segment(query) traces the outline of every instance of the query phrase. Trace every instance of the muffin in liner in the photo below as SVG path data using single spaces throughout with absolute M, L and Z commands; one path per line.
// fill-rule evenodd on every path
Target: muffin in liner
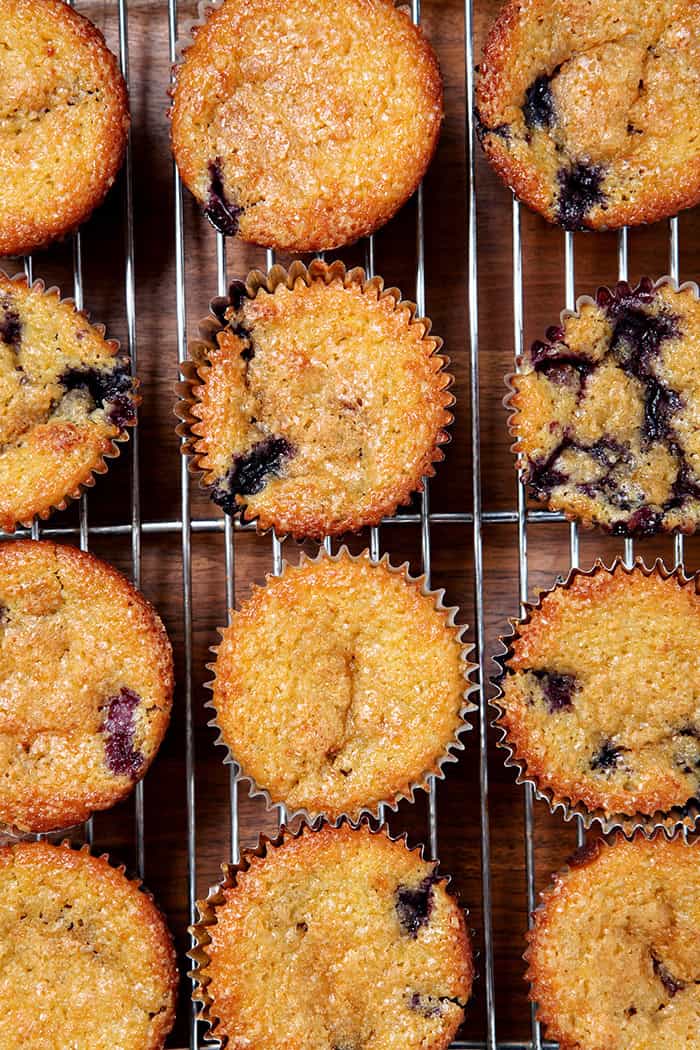
M 647 536 L 665 532 L 695 533 L 700 521 L 700 483 L 695 484 L 691 462 L 695 457 L 692 414 L 686 412 L 681 383 L 691 383 L 692 376 L 684 375 L 687 354 L 675 353 L 664 366 L 676 381 L 660 380 L 655 367 L 667 339 L 686 334 L 658 292 L 668 290 L 678 296 L 690 296 L 695 304 L 700 298 L 698 286 L 693 282 L 678 283 L 668 275 L 653 281 L 645 276 L 634 287 L 624 280 L 577 299 L 575 309 L 561 311 L 559 324 L 548 327 L 545 340 L 538 340 L 516 362 L 517 371 L 504 377 L 508 392 L 503 403 L 509 414 L 507 423 L 513 442 L 511 449 L 530 493 L 541 504 L 564 514 L 568 520 L 621 536 Z M 575 428 L 562 410 L 562 422 L 555 415 L 558 400 L 580 414 L 581 397 L 600 376 L 596 390 L 599 406 L 592 404 Z M 535 422 L 538 410 L 543 424 L 550 418 L 550 432 L 559 436 L 559 442 L 543 456 L 532 460 L 525 449 L 536 441 L 543 428 Z M 539 372 L 551 376 L 557 399 L 549 406 L 539 386 L 520 389 L 523 376 Z M 565 327 L 570 321 L 583 329 L 581 341 L 589 344 L 593 357 L 587 358 L 565 342 Z M 612 345 L 618 329 L 620 342 L 628 346 L 627 357 L 609 370 Z M 615 417 L 619 409 L 634 413 L 633 398 L 643 401 L 643 417 L 629 429 L 631 419 Z M 590 309 L 606 312 L 612 335 L 605 334 Z M 574 458 L 569 466 L 573 476 L 562 475 L 562 457 L 586 455 L 583 461 Z M 658 306 L 659 314 L 645 313 L 643 308 Z M 605 409 L 607 426 L 595 415 Z M 636 452 L 630 434 L 640 442 Z M 646 339 L 643 318 L 649 318 Z M 568 484 L 562 495 L 555 489 Z M 611 394 L 613 381 L 620 387 Z M 522 409 L 529 399 L 529 412 Z M 635 392 L 639 380 L 643 389 Z
M 136 411 L 141 399 L 137 392 L 140 381 L 131 375 L 129 356 L 120 353 L 120 344 L 114 339 L 105 339 L 105 325 L 90 322 L 88 311 L 77 310 L 71 298 L 61 298 L 59 289 L 55 287 L 47 289 L 41 280 L 34 281 L 30 288 L 24 273 L 9 279 L 0 272 L 0 305 L 6 308 L 10 300 L 2 297 L 3 285 L 10 291 L 13 285 L 43 297 L 62 312 L 70 310 L 69 316 L 76 323 L 78 332 L 86 330 L 88 325 L 104 343 L 114 357 L 113 389 L 105 392 L 103 400 L 116 415 L 116 421 L 108 420 L 118 432 L 100 439 L 99 451 L 91 455 L 91 461 L 86 464 L 80 463 L 67 472 L 61 484 L 34 498 L 33 505 L 14 512 L 10 506 L 4 512 L 0 504 L 0 530 L 12 533 L 18 525 L 30 529 L 34 516 L 46 521 L 54 511 L 65 510 L 69 502 L 80 498 L 81 494 L 95 485 L 96 476 L 108 472 L 107 460 L 119 456 L 118 444 L 128 440 L 128 428 L 137 424 Z M 60 457 L 61 453 L 70 451 L 70 443 L 66 444 L 54 453 L 49 445 L 49 457 Z M 8 338 L 2 337 L 4 343 L 11 346 L 15 336 L 14 330 Z M 89 391 L 90 369 L 86 369 L 86 387 Z M 66 427 L 74 426 L 67 417 Z M 98 397 L 92 397 L 97 407 Z M 80 385 L 76 381 L 71 389 Z
M 698 586 L 698 576 L 687 577 L 681 568 L 668 570 L 659 558 L 650 569 L 638 558 L 632 567 L 627 567 L 621 559 L 616 559 L 609 568 L 600 559 L 588 570 L 572 569 L 566 579 L 559 579 L 551 589 L 540 592 L 537 601 L 525 603 L 525 614 L 520 618 L 510 618 L 511 632 L 499 639 L 501 651 L 493 658 L 500 672 L 492 681 L 496 691 L 490 702 L 498 714 L 492 723 L 499 733 L 498 746 L 506 751 L 505 767 L 517 770 L 516 783 L 531 785 L 537 798 L 547 803 L 552 813 L 560 811 L 565 822 L 577 817 L 587 829 L 598 823 L 603 833 L 619 830 L 628 838 L 638 831 L 648 836 L 661 829 L 669 838 L 679 826 L 691 830 L 696 827 L 700 813 L 700 799 L 691 797 L 685 805 L 672 807 L 666 811 L 658 809 L 652 813 L 614 813 L 601 806 L 588 807 L 584 802 L 574 800 L 544 783 L 541 775 L 518 749 L 513 733 L 509 728 L 503 684 L 508 673 L 508 664 L 514 653 L 514 644 L 521 636 L 521 629 L 532 622 L 533 615 L 541 612 L 543 602 L 555 593 L 569 590 L 574 582 L 583 578 L 591 580 L 601 572 L 611 579 L 616 575 L 654 577 L 664 581 L 675 580 L 681 588 Z M 562 698 L 554 696 L 552 710 L 559 710 L 566 705 Z M 625 752 L 625 747 L 613 749 Z M 543 770 L 545 759 L 540 759 Z
M 454 398 L 448 390 L 454 380 L 445 370 L 448 360 L 438 353 L 443 342 L 430 334 L 431 321 L 416 317 L 416 305 L 402 300 L 396 288 L 385 289 L 381 277 L 367 279 L 362 268 L 347 271 L 343 263 L 315 260 L 307 268 L 297 260 L 288 271 L 276 264 L 267 275 L 253 270 L 244 283 L 233 282 L 228 297 L 212 300 L 210 316 L 200 323 L 200 338 L 189 343 L 190 359 L 180 367 L 185 379 L 177 387 L 180 399 L 175 408 L 183 452 L 191 457 L 190 466 L 214 501 L 244 522 L 254 521 L 259 533 L 274 528 L 277 534 L 318 539 L 379 524 L 423 489 L 423 478 L 435 475 L 435 464 L 445 458 L 441 446 L 448 443 Z M 348 321 L 339 323 L 356 324 L 360 315 L 350 313 L 361 295 L 376 316 L 375 324 L 387 327 L 383 338 L 406 342 L 406 374 L 396 381 L 416 392 L 414 404 L 407 404 L 405 427 L 421 409 L 423 395 L 426 409 L 413 433 L 386 437 L 379 428 L 374 401 L 384 394 L 387 378 L 370 376 L 363 382 L 344 375 L 341 362 L 335 370 L 314 364 L 312 346 L 307 360 L 303 334 L 299 339 L 299 350 L 289 352 L 290 379 L 303 384 L 296 400 L 278 407 L 279 420 L 247 422 L 258 412 L 257 399 L 266 393 L 265 382 L 279 384 L 281 365 L 267 365 L 268 372 L 250 386 L 247 377 L 250 357 L 255 358 L 254 335 L 249 336 L 243 322 L 233 323 L 242 302 L 253 299 L 262 311 L 267 296 L 278 315 L 261 318 L 262 337 L 274 325 L 276 331 L 301 323 L 293 314 L 294 300 L 274 298 L 280 286 L 296 294 L 320 284 L 329 288 L 328 317 L 344 308 L 331 288 L 348 289 Z M 218 404 L 225 396 L 236 416 L 229 421 Z M 382 444 L 382 458 L 375 463 L 374 442 Z M 275 359 L 273 341 L 263 360 Z M 325 309 L 322 299 L 308 309 Z M 385 409 L 401 415 L 400 404 Z M 228 448 L 229 441 L 239 443 L 239 448 Z M 318 434 L 308 431 L 318 422 Z M 244 367 L 243 382 L 237 372 Z
M 479 686 L 471 680 L 475 665 L 468 659 L 474 647 L 462 640 L 467 627 L 454 624 L 458 608 L 445 606 L 443 602 L 444 590 L 434 591 L 427 588 L 425 576 L 411 577 L 408 562 L 398 567 L 391 566 L 387 554 L 377 563 L 371 560 L 367 551 L 354 557 L 344 546 L 335 554 L 330 556 L 323 549 L 313 559 L 302 553 L 299 566 L 295 567 L 284 561 L 281 580 L 288 571 L 297 572 L 306 565 L 318 565 L 327 560 L 337 563 L 344 559 L 353 562 L 367 562 L 370 566 L 384 569 L 394 576 L 401 577 L 423 597 L 428 598 L 460 648 L 459 658 L 466 687 L 463 693 L 463 703 L 457 714 L 457 724 L 451 739 L 445 741 L 443 753 L 436 755 L 434 762 L 413 780 L 405 782 L 399 790 L 367 805 L 358 803 L 353 809 L 346 807 L 339 810 L 320 807 L 313 811 L 303 807 L 293 807 L 288 812 L 283 808 L 288 804 L 286 798 L 274 797 L 268 788 L 261 787 L 230 751 L 217 716 L 215 699 L 208 700 L 205 706 L 216 713 L 208 725 L 220 731 L 215 742 L 226 749 L 225 763 L 233 764 L 237 780 L 248 782 L 249 797 L 263 797 L 268 811 L 276 808 L 286 813 L 286 823 L 292 823 L 297 816 L 310 823 L 323 816 L 334 825 L 346 819 L 354 824 L 364 817 L 378 818 L 383 806 L 395 811 L 403 798 L 414 802 L 416 790 L 428 790 L 433 779 L 445 779 L 447 765 L 458 761 L 458 754 L 466 748 L 461 736 L 472 727 L 467 717 L 478 709 L 470 698 Z M 216 663 L 207 665 L 215 677 L 205 685 L 214 692 L 216 682 Z M 253 596 L 265 588 L 254 587 Z M 219 652 L 219 646 L 210 649 L 216 656 Z M 224 637 L 225 629 L 220 629 L 220 634 Z
M 183 180 L 212 226 L 220 233 L 291 255 L 338 249 L 371 235 L 391 220 L 417 190 L 435 154 L 443 120 L 443 85 L 437 56 L 422 28 L 412 22 L 409 11 L 392 0 L 379 0 L 369 8 L 357 0 L 339 9 L 329 4 L 287 6 L 288 17 L 281 29 L 276 4 L 267 0 L 258 6 L 199 0 L 196 19 L 186 22 L 176 43 L 169 116 L 171 148 Z M 266 94 L 258 91 L 259 81 L 274 85 Z M 238 41 L 235 56 L 227 51 L 231 39 Z
M 547 887 L 539 893 L 540 900 L 532 915 L 533 924 L 526 934 L 527 948 L 523 956 L 526 966 L 525 980 L 530 984 L 529 1000 L 536 1005 L 538 1021 L 547 1027 L 546 1036 L 557 1041 L 562 1050 L 578 1050 L 583 1044 L 567 1027 L 566 1020 L 571 1021 L 571 997 L 565 1005 L 556 1001 L 574 986 L 567 978 L 564 967 L 575 959 L 576 971 L 600 958 L 603 968 L 608 965 L 603 952 L 589 952 L 585 961 L 572 943 L 563 949 L 563 961 L 553 969 L 551 962 L 543 968 L 538 961 L 538 951 L 546 952 L 552 925 L 564 915 L 567 905 L 567 886 L 572 877 L 581 881 L 578 890 L 582 907 L 591 909 L 591 926 L 598 920 L 599 908 L 589 899 L 595 880 L 585 885 L 587 869 L 594 869 L 599 859 L 609 862 L 614 859 L 612 851 L 624 849 L 633 854 L 639 849 L 682 850 L 695 851 L 696 857 L 688 856 L 697 865 L 697 840 L 689 840 L 682 831 L 667 837 L 659 829 L 646 836 L 640 832 L 627 838 L 618 830 L 609 839 L 595 838 L 576 850 L 553 876 Z M 611 995 L 625 996 L 624 1019 L 629 1022 L 638 1012 L 636 1002 L 662 1024 L 668 1021 L 673 1026 L 674 1013 L 671 1000 L 690 983 L 677 978 L 654 949 L 654 933 L 660 932 L 654 918 L 654 903 L 648 911 L 643 902 L 639 906 L 640 923 L 629 925 L 631 937 L 638 931 L 641 944 L 619 945 L 620 955 L 617 963 L 625 969 L 625 980 L 620 982 L 618 973 L 611 972 L 608 982 Z M 674 915 L 664 895 L 656 903 L 658 920 L 669 927 L 659 946 L 668 948 L 678 943 L 682 958 L 689 930 L 679 931 L 669 914 Z M 629 1038 L 635 1038 L 634 1046 L 672 1046 L 677 1050 L 680 1044 L 668 1038 L 679 1033 L 654 1031 L 651 1042 L 638 1043 L 639 1032 L 621 1032 L 616 1018 L 615 1031 L 622 1041 L 614 1043 L 616 1047 L 627 1046 Z M 608 1013 L 601 1019 L 602 1005 L 585 980 L 583 973 L 576 972 L 587 1002 L 596 1002 L 596 1011 L 582 1015 L 600 1023 L 596 1036 L 614 1020 Z M 646 966 L 650 983 L 654 986 L 655 998 L 651 1006 L 638 998 L 640 989 L 633 990 L 632 983 L 643 980 Z M 570 921 L 565 923 L 565 936 L 576 937 L 575 924 Z M 694 896 L 686 882 L 683 889 L 691 902 Z M 614 895 L 615 912 L 623 906 Z M 560 1005 L 564 1028 L 558 1019 Z M 687 1031 L 681 1022 L 680 1028 L 684 1035 Z M 684 1048 L 695 1044 L 683 1042 Z M 575 890 L 572 903 L 576 906 Z M 595 1046 L 601 1045 L 595 1037 Z
M 407 835 L 391 836 L 386 825 L 374 827 L 366 820 L 354 827 L 348 821 L 333 827 L 321 821 L 311 826 L 302 823 L 295 832 L 283 825 L 274 839 L 260 834 L 257 846 L 242 851 L 238 864 L 222 864 L 223 879 L 210 889 L 207 898 L 197 902 L 198 920 L 189 928 L 194 943 L 188 954 L 195 964 L 189 975 L 193 981 L 192 1000 L 200 1004 L 198 1018 L 209 1027 L 205 1040 L 221 1046 L 230 1044 L 216 1032 L 220 1022 L 213 997 L 209 989 L 211 978 L 206 971 L 211 959 L 206 950 L 212 942 L 211 929 L 218 924 L 217 910 L 226 900 L 226 892 L 237 888 L 239 877 L 254 868 L 260 869 L 260 862 L 273 855 L 275 850 L 286 845 L 290 847 L 301 839 L 314 839 L 320 848 L 322 841 L 320 836 L 342 834 L 344 829 L 348 832 L 357 834 L 363 831 L 392 843 L 401 843 L 408 854 L 417 854 L 420 861 L 426 861 L 425 848 L 421 845 L 409 848 Z M 462 978 L 466 985 L 464 999 L 452 1000 L 464 1009 L 475 975 L 470 933 L 464 920 L 468 914 L 467 909 L 459 905 L 457 936 L 462 945 L 464 968 Z M 428 862 L 435 865 L 430 881 L 435 885 L 442 885 L 446 891 L 451 880 L 448 875 L 438 875 L 438 862 Z M 352 867 L 346 872 L 349 880 L 353 877 Z M 426 1045 L 443 1047 L 443 1043 L 431 1043 Z M 447 895 L 456 904 L 454 892 Z
M 151 892 L 142 884 L 142 880 L 128 871 L 125 865 L 115 863 L 107 853 L 99 852 L 87 844 L 75 845 L 67 838 L 57 841 L 35 840 L 31 842 L 9 842 L 0 836 L 0 855 L 6 848 L 18 850 L 31 857 L 34 850 L 40 851 L 65 867 L 75 864 L 78 856 L 85 857 L 90 867 L 90 877 L 98 893 L 100 889 L 108 896 L 110 889 L 110 881 L 114 880 L 118 891 L 127 887 L 136 891 L 134 900 L 140 910 L 139 925 L 150 933 L 151 963 L 158 969 L 163 988 L 162 995 L 164 1001 L 159 1009 L 152 1011 L 152 1033 L 147 1043 L 141 1043 L 139 1050 L 161 1050 L 175 1021 L 179 977 L 175 947 L 165 916 L 158 907 Z M 91 932 L 86 931 L 81 939 L 80 923 L 77 923 L 73 952 L 91 952 L 89 941 L 81 944 L 81 940 Z M 24 1035 L 25 1041 L 21 1045 L 32 1046 L 38 1033 L 38 1019 Z M 65 996 L 71 999 L 71 989 L 65 974 L 61 972 L 60 977 Z M 51 883 L 52 905 L 61 888 L 55 883 Z M 50 919 L 45 917 L 47 940 L 52 941 Z M 60 920 L 68 924 L 72 914 L 64 911 Z M 148 1002 L 146 985 L 141 985 L 141 992 L 144 1002 Z M 79 875 L 86 873 L 77 867 L 78 879 L 75 883 L 76 889 L 80 889 Z M 100 879 L 107 880 L 106 885 L 100 886 Z

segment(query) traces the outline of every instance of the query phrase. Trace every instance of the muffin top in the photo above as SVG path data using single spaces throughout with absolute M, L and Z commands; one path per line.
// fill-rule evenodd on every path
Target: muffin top
M 122 799 L 146 771 L 157 750 L 168 723 L 173 685 L 172 654 L 164 627 L 150 604 L 120 573 L 86 552 L 49 542 L 25 540 L 0 543 L 0 823 L 36 832 L 74 824 Z
M 391 0 L 348 0 L 340 5 L 328 0 L 287 0 L 282 11 L 277 0 L 226 0 L 218 9 L 210 10 L 178 70 L 172 110 L 172 146 L 182 178 L 219 231 L 251 242 L 294 253 L 331 249 L 357 240 L 387 222 L 416 189 L 434 153 L 442 117 L 442 85 L 436 57 L 421 32 Z
M 539 1017 L 547 1023 L 548 1037 L 559 1040 L 559 1050 L 694 1050 L 697 1046 L 697 1020 L 700 1009 L 700 943 L 697 932 L 700 921 L 700 867 L 697 846 L 686 844 L 680 836 L 670 841 L 659 835 L 651 840 L 638 836 L 631 842 L 619 837 L 608 847 L 601 839 L 580 853 L 543 896 L 543 905 L 535 913 L 528 954 L 531 998 L 539 1003 Z
M 30 289 L 24 280 L 10 280 L 0 272 L 0 529 L 11 532 L 18 522 L 28 526 L 36 514 L 46 519 L 54 507 L 63 508 L 68 497 L 78 497 L 81 485 L 92 484 L 94 474 L 106 471 L 105 456 L 117 456 L 116 440 L 125 440 L 128 426 L 135 424 L 137 399 L 128 357 L 118 354 L 118 343 L 105 339 L 103 326 L 93 326 L 69 301 L 61 302 L 56 288 L 45 293 L 39 281 Z
M 338 556 L 306 561 L 257 589 L 224 630 L 214 666 L 213 703 L 224 741 L 245 773 L 277 803 L 333 816 L 357 814 L 408 792 L 435 772 L 463 724 L 466 668 L 460 638 L 463 629 L 452 625 L 452 612 L 436 607 L 436 595 L 427 594 L 402 571 L 391 570 L 386 559 L 374 564 L 365 556 L 353 560 L 345 550 Z
M 435 863 L 422 860 L 419 853 L 363 825 L 358 828 L 325 826 L 319 831 L 305 830 L 301 837 L 286 837 L 280 847 L 268 847 L 264 857 L 247 852 L 242 868 L 209 902 L 199 903 L 205 921 L 194 932 L 211 936 L 211 942 L 193 953 L 200 965 L 196 975 L 207 987 L 194 995 L 208 1002 L 208 1016 L 219 1019 L 213 1032 L 225 1045 L 260 1050 L 438 1050 L 447 1048 L 461 1021 L 473 978 L 471 950 L 462 912 L 448 892 Z
M 43 841 L 0 847 L 0 1043 L 5 1050 L 135 1050 L 161 1050 L 174 1020 L 177 974 L 174 949 L 163 918 L 149 897 L 104 859 Z
M 26 254 L 73 230 L 100 204 L 121 166 L 129 124 L 127 91 L 117 63 L 97 28 L 61 0 L 0 0 L 0 186 L 0 255 Z
M 700 521 L 700 303 L 694 286 L 684 285 L 679 291 L 668 281 L 655 284 L 645 278 L 635 289 L 622 282 L 613 290 L 600 289 L 595 300 L 581 299 L 577 314 L 564 314 L 561 325 L 548 329 L 546 341 L 536 341 L 522 362 L 522 372 L 511 379 L 515 393 L 509 401 L 515 412 L 508 423 L 516 439 L 515 450 L 533 494 L 552 508 L 620 535 L 650 535 L 661 530 L 695 531 Z
M 280 269 L 271 276 L 279 279 L 272 292 L 261 286 L 252 298 L 241 283 L 232 286 L 228 303 L 217 301 L 224 327 L 215 334 L 216 346 L 194 345 L 197 368 L 182 414 L 190 418 L 194 467 L 202 470 L 213 499 L 229 513 L 242 511 L 247 519 L 257 518 L 259 528 L 319 539 L 378 523 L 422 487 L 422 476 L 434 474 L 433 462 L 443 458 L 439 446 L 447 440 L 450 376 L 441 371 L 445 359 L 436 354 L 441 341 L 428 335 L 431 322 L 415 318 L 413 305 L 401 301 L 397 289 L 383 291 L 379 277 L 366 283 L 363 272 L 314 262 L 309 272 L 298 267 L 296 279 Z
M 699 794 L 700 764 L 700 599 L 696 577 L 688 582 L 677 573 L 667 578 L 657 569 L 649 573 L 639 561 L 631 572 L 618 564 L 612 572 L 598 564 L 590 575 L 574 572 L 569 582 L 544 595 L 510 640 L 498 706 L 504 710 L 500 719 L 517 762 L 526 765 L 527 775 L 557 800 L 566 799 L 609 814 L 646 815 L 684 805 Z
M 490 162 L 516 195 L 548 219 L 570 229 L 604 229 L 655 221 L 696 203 L 700 197 L 700 4 L 689 0 L 561 0 L 508 0 L 487 39 L 477 87 L 478 130 Z

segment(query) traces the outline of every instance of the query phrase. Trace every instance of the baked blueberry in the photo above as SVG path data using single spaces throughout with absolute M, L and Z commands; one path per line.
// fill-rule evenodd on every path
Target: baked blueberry
M 416 886 L 400 885 L 396 891 L 396 910 L 402 929 L 412 937 L 416 937 L 421 927 L 427 924 L 432 908 L 435 871 L 427 876 Z
M 209 189 L 205 214 L 213 226 L 220 232 L 228 236 L 236 236 L 239 226 L 239 218 L 242 213 L 243 209 L 229 201 L 224 188 L 221 157 L 209 164 Z
M 134 741 L 136 728 L 135 719 L 135 712 L 138 706 L 142 702 L 140 697 L 130 689 L 122 687 L 119 692 L 107 701 L 105 717 L 102 728 L 107 738 L 105 749 L 106 764 L 115 775 L 135 777 L 143 763 L 144 759 L 140 751 L 134 749 Z
M 527 88 L 523 108 L 523 114 L 527 128 L 550 128 L 555 122 L 555 108 L 554 101 L 550 87 L 551 78 L 546 75 L 541 75 Z
M 607 774 L 618 768 L 622 763 L 623 759 L 623 755 L 628 749 L 614 744 L 609 740 L 604 740 L 594 753 L 590 761 L 590 766 L 592 770 L 601 772 Z
M 602 186 L 605 172 L 602 167 L 579 162 L 569 167 L 560 168 L 557 174 L 558 190 L 556 205 L 556 219 L 566 230 L 579 230 L 586 228 L 586 220 L 593 208 L 604 203 L 606 199 Z

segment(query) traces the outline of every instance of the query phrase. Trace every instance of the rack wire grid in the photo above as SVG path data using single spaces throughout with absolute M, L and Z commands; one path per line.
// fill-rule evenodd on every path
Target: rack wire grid
M 454 1050 L 554 1050 L 556 1044 L 544 1041 L 532 1006 L 529 1019 L 530 1039 L 523 1041 L 499 1041 L 497 1034 L 489 813 L 488 729 L 490 720 L 485 625 L 483 535 L 485 526 L 516 525 L 518 542 L 518 588 L 521 607 L 528 597 L 528 526 L 566 521 L 560 513 L 528 509 L 523 477 L 517 477 L 515 508 L 489 511 L 482 506 L 479 356 L 479 286 L 478 203 L 474 106 L 475 84 L 474 1 L 464 0 L 464 82 L 466 91 L 467 217 L 468 280 L 465 292 L 468 308 L 468 344 L 472 471 L 472 512 L 431 513 L 427 478 L 418 513 L 402 513 L 384 524 L 419 528 L 422 568 L 431 585 L 431 528 L 438 525 L 471 527 L 474 577 L 474 640 L 480 698 L 478 715 L 482 921 L 479 969 L 485 988 L 484 1040 L 455 1042 Z M 180 518 L 142 521 L 139 470 L 139 439 L 136 427 L 131 436 L 129 521 L 90 525 L 88 495 L 81 496 L 78 525 L 32 525 L 30 535 L 74 539 L 86 551 L 93 536 L 129 537 L 132 581 L 141 587 L 142 536 L 178 534 L 181 542 L 187 820 L 188 904 L 191 921 L 196 917 L 197 861 L 194 730 L 192 676 L 193 603 L 192 540 L 197 534 L 224 532 L 226 608 L 235 605 L 235 533 L 254 530 L 227 517 L 192 517 L 187 460 L 180 457 Z M 121 182 L 123 229 L 123 296 L 128 348 L 133 374 L 139 372 L 134 261 L 134 177 L 130 135 Z M 173 161 L 177 366 L 187 358 L 186 265 L 183 189 Z M 511 219 L 514 363 L 524 348 L 524 278 L 520 204 L 513 199 Z M 523 837 L 528 915 L 535 907 L 535 844 L 532 787 L 525 786 Z M 420 316 L 426 313 L 425 232 L 423 189 L 417 190 L 415 299 Z M 240 856 L 239 786 L 235 767 L 231 767 L 229 784 L 231 861 L 236 862 Z M 145 867 L 144 782 L 135 791 L 134 844 L 137 871 L 142 877 Z M 130 77 L 128 0 L 117 0 L 120 67 L 128 86 Z M 564 232 L 565 307 L 575 306 L 575 235 Z M 73 294 L 77 308 L 84 306 L 81 233 L 73 236 Z M 217 294 L 227 293 L 227 243 L 223 236 L 211 234 L 216 255 Z M 434 780 L 429 793 L 427 837 L 431 856 L 438 857 L 438 821 Z M 175 65 L 179 35 L 178 0 L 167 0 L 169 59 Z M 676 217 L 669 222 L 668 272 L 679 280 L 679 231 Z M 618 239 L 618 271 L 620 279 L 628 278 L 628 230 L 621 230 Z M 577 525 L 567 523 L 570 566 L 579 565 L 579 535 Z M 189 1050 L 198 1050 L 204 1034 L 192 1009 L 189 1027 Z M 282 571 L 282 545 L 273 533 L 270 552 L 272 573 Z M 374 240 L 369 237 L 365 247 L 365 267 L 370 276 L 374 274 Z M 377 527 L 370 532 L 370 554 L 377 559 L 381 553 L 381 532 Z M 684 565 L 684 537 L 674 537 L 673 562 Z M 634 558 L 634 543 L 624 540 L 624 561 L 630 565 Z M 23 265 L 29 282 L 34 278 L 32 257 L 26 257 Z M 412 19 L 420 23 L 420 0 L 411 0 Z M 93 842 L 92 819 L 84 827 L 85 841 Z M 268 269 L 274 262 L 273 252 L 265 253 Z M 279 823 L 286 821 L 285 807 L 279 807 Z M 583 842 L 583 828 L 579 825 L 576 839 Z

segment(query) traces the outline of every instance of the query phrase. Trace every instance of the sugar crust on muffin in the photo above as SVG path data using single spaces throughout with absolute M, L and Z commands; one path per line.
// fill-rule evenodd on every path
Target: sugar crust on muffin
M 226 0 L 219 8 L 209 10 L 178 68 L 172 108 L 172 146 L 183 179 L 218 230 L 264 246 L 295 253 L 332 249 L 354 241 L 385 224 L 418 187 L 436 147 L 442 118 L 442 84 L 436 57 L 422 32 L 392 0 L 350 0 L 342 5 L 325 0 L 290 0 L 281 11 L 275 0 Z
M 464 917 L 433 862 L 422 860 L 418 852 L 362 825 L 358 828 L 325 826 L 316 831 L 306 828 L 300 837 L 285 836 L 281 845 L 267 847 L 262 856 L 246 850 L 241 871 L 229 870 L 222 888 L 199 905 L 203 920 L 193 929 L 198 946 L 192 954 L 197 962 L 195 998 L 206 1002 L 205 1017 L 215 1022 L 212 1033 L 230 1047 L 246 1044 L 252 1050 L 358 1050 L 362 1047 L 374 1050 L 445 1050 L 458 1029 L 473 980 L 473 961 Z

